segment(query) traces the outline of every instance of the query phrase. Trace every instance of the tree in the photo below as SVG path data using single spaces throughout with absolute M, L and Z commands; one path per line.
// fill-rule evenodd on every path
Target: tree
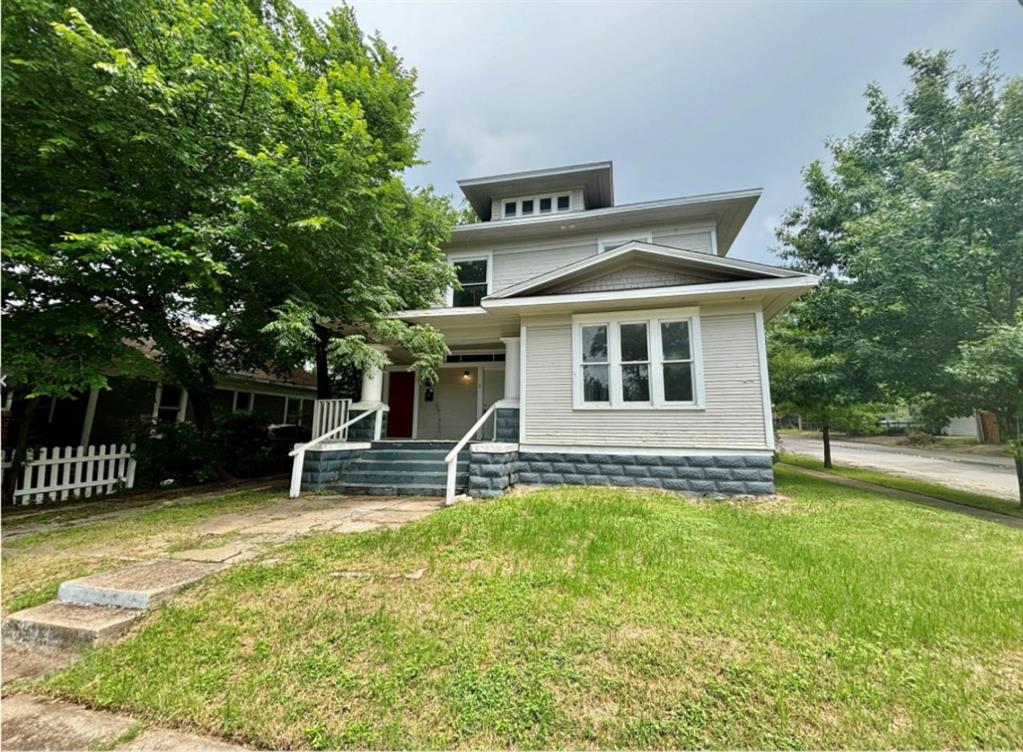
M 212 428 L 214 373 L 267 366 L 290 367 L 310 358 L 282 349 L 268 326 L 301 309 L 325 348 L 334 331 L 383 333 L 413 348 L 425 373 L 440 360 L 444 344 L 432 329 L 405 327 L 388 318 L 393 311 L 436 301 L 453 276 L 439 249 L 455 219 L 447 201 L 428 191 L 409 191 L 401 181 L 402 171 L 415 163 L 420 135 L 414 129 L 415 75 L 379 37 L 365 38 L 347 7 L 313 23 L 286 0 L 255 4 L 240 0 L 205 3 L 194 0 L 88 0 L 71 9 L 50 0 L 13 0 L 3 8 L 3 270 L 6 361 L 27 360 L 43 330 L 62 333 L 61 350 L 17 369 L 23 394 L 67 394 L 103 383 L 112 361 L 143 344 L 156 351 L 165 376 L 188 389 L 198 428 L 206 435 Z M 365 354 L 356 341 L 347 348 Z
M 905 61 L 911 73 L 911 88 L 893 105 L 875 84 L 866 89 L 869 124 L 863 132 L 829 143 L 832 164 L 812 163 L 804 172 L 807 200 L 786 215 L 777 231 L 783 257 L 846 288 L 847 315 L 833 321 L 848 339 L 850 361 L 869 365 L 870 384 L 891 401 L 901 399 L 925 406 L 930 415 L 945 418 L 982 408 L 994 411 L 1005 428 L 1019 433 L 1019 385 L 1010 380 L 1000 388 L 977 392 L 969 373 L 1005 371 L 981 367 L 975 360 L 995 353 L 980 344 L 1003 326 L 1013 326 L 1023 292 L 1023 125 L 1023 76 L 1004 81 L 996 73 L 994 56 L 985 57 L 977 73 L 952 68 L 950 52 L 909 54 Z M 968 352 L 974 367 L 959 366 Z M 1017 470 L 1023 463 L 1023 456 L 1017 455 Z
M 868 380 L 853 361 L 841 329 L 822 319 L 822 313 L 838 309 L 835 290 L 826 287 L 814 291 L 771 322 L 768 332 L 768 353 L 772 395 L 775 408 L 792 412 L 821 425 L 824 464 L 825 468 L 832 468 L 831 433 L 833 429 L 842 430 L 856 425 L 865 405 L 872 396 Z

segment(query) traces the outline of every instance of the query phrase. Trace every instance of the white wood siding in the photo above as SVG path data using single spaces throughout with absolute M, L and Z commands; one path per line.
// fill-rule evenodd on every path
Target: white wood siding
M 478 382 L 477 365 L 468 363 L 463 367 L 443 367 L 438 370 L 439 380 L 433 387 L 434 399 L 430 403 L 425 400 L 427 388 L 420 384 L 417 408 L 417 439 L 460 439 L 477 419 L 477 386 Z M 471 379 L 467 381 L 461 377 L 466 369 L 471 373 Z
M 544 319 L 531 324 L 527 318 L 525 389 L 525 443 L 553 445 L 618 446 L 688 448 L 766 449 L 764 418 L 755 312 L 716 313 L 710 308 L 701 311 L 702 341 L 706 408 L 702 410 L 573 410 L 571 339 L 571 319 L 566 315 L 563 320 Z

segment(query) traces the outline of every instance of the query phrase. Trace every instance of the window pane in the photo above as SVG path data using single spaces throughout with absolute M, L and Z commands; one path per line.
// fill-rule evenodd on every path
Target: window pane
M 180 387 L 165 384 L 161 390 L 160 403 L 160 408 L 171 408 L 177 410 L 180 404 L 181 395 L 181 391 Z
M 541 198 L 539 201 L 539 209 L 541 213 L 551 212 L 552 202 L 552 198 Z
M 622 362 L 637 361 L 648 361 L 647 328 L 647 323 L 620 324 L 621 350 L 621 358 Z
M 666 322 L 661 324 L 662 351 L 664 359 L 669 360 L 687 359 L 691 358 L 690 351 L 689 328 L 688 322 L 684 321 L 677 322 Z
M 533 214 L 533 208 L 534 204 L 533 200 L 523 200 L 522 203 L 522 215 Z
M 567 195 L 563 196 L 559 196 L 557 199 L 557 208 L 559 211 L 566 210 L 570 208 L 570 196 Z
M 506 217 L 512 216 L 516 216 L 516 202 L 512 201 L 513 202 L 506 202 L 505 205 L 504 213 Z
M 457 307 L 474 306 L 479 306 L 482 299 L 486 296 L 487 288 L 486 283 L 482 284 L 468 284 L 463 286 L 462 289 L 454 291 L 453 296 L 453 306 Z
M 692 363 L 669 363 L 663 365 L 665 400 L 675 402 L 688 402 L 693 401 Z
M 623 402 L 649 402 L 650 397 L 649 390 L 649 374 L 648 365 L 622 365 L 622 384 Z
M 589 402 L 609 402 L 608 373 L 608 365 L 596 365 L 594 366 L 583 366 L 583 387 L 584 401 Z
M 607 326 L 603 325 L 595 326 L 582 326 L 582 358 L 584 362 L 607 362 Z
M 485 284 L 487 280 L 487 260 L 482 259 L 470 261 L 461 261 L 455 263 L 458 281 L 464 285 L 466 284 L 481 283 Z

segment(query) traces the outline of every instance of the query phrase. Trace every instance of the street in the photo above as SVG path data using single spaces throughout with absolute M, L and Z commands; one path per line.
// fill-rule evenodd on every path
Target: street
M 1014 499 L 1019 498 L 1013 459 L 1006 456 L 978 456 L 954 453 L 949 451 L 885 446 L 869 443 L 832 440 L 832 459 L 837 464 L 877 470 L 970 491 Z M 781 451 L 823 459 L 822 439 L 814 437 L 782 435 L 781 440 Z

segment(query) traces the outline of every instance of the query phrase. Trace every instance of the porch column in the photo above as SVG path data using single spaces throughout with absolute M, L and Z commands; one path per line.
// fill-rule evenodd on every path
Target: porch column
M 377 404 L 382 401 L 383 381 L 384 371 L 379 368 L 368 368 L 363 371 L 360 398 L 359 402 L 362 404 Z M 370 346 L 385 355 L 391 348 L 387 345 L 377 345 L 375 344 Z
M 504 400 L 509 401 L 518 401 L 520 397 L 520 337 L 506 337 L 500 339 L 505 345 Z

